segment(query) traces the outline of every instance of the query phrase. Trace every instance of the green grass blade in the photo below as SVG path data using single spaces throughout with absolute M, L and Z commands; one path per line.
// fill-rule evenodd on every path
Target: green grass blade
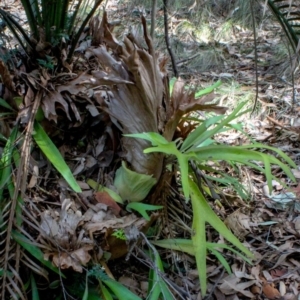
M 82 300 L 88 300 L 89 299 L 88 284 L 88 275 L 87 273 L 86 278 L 85 289 L 84 294 L 82 298 Z
M 76 181 L 69 167 L 68 167 L 59 151 L 48 136 L 42 127 L 38 122 L 35 122 L 34 127 L 35 133 L 32 135 L 35 141 L 44 154 L 57 170 L 63 177 L 74 191 L 79 193 L 82 192 L 80 187 Z
M 0 160 L 0 200 L 2 200 L 2 198 L 5 186 L 11 182 L 12 170 L 12 164 L 11 166 L 12 161 L 12 157 L 14 144 L 16 140 L 18 132 L 18 130 L 17 126 L 13 128 L 13 129 L 10 136 L 7 140 L 2 156 Z
M 115 295 L 119 300 L 142 300 L 142 299 L 133 293 L 121 284 L 118 282 L 111 279 L 102 279 L 102 281 Z
M 12 111 L 14 110 L 4 99 L 0 98 L 0 106 L 1 106 L 8 109 Z
M 202 96 L 210 93 L 214 91 L 214 89 L 218 88 L 222 83 L 222 82 L 223 81 L 219 80 L 212 85 L 195 93 L 195 99 L 202 97 Z
M 143 203 L 135 202 L 131 202 L 126 206 L 126 210 L 134 210 L 140 213 L 143 217 L 145 219 L 148 221 L 150 220 L 150 216 L 147 213 L 147 211 L 151 211 L 161 209 L 163 208 L 163 206 L 153 205 Z
M 44 259 L 44 257 L 43 253 L 37 246 L 33 245 L 31 241 L 26 237 L 20 233 L 14 230 L 12 232 L 12 236 L 15 241 L 19 244 L 26 250 L 34 257 L 40 262 L 54 272 L 61 275 L 64 279 L 65 277 L 60 271 L 58 268 L 53 266 L 51 262 Z
M 228 274 L 231 274 L 232 272 L 230 267 L 228 263 L 224 257 L 221 253 L 214 249 L 210 249 L 211 253 L 217 257 L 217 258 L 224 267 Z
M 101 290 L 105 300 L 113 300 L 113 298 L 111 294 L 106 287 L 102 284 L 101 285 Z
M 39 299 L 39 294 L 36 283 L 35 279 L 32 273 L 31 274 L 30 278 L 31 284 L 32 296 L 32 300 L 39 300 L 40 298 Z

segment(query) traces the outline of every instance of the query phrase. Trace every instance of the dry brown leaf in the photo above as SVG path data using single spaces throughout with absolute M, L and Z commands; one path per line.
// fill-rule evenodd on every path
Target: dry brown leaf
M 241 213 L 240 209 L 234 212 L 227 217 L 224 222 L 233 232 L 238 238 L 243 239 L 247 234 L 251 233 L 250 222 L 250 217 L 242 213 Z
M 86 266 L 86 264 L 90 261 L 91 257 L 89 253 L 88 252 L 93 249 L 93 245 L 86 245 L 72 252 L 68 253 L 64 252 L 60 253 L 51 253 L 45 254 L 45 259 L 48 260 L 52 258 L 52 261 L 55 266 L 59 268 L 64 269 L 72 268 L 74 271 L 82 273 L 83 269 L 82 266 Z
M 111 210 L 115 216 L 119 216 L 119 214 L 121 210 L 120 206 L 116 203 L 114 199 L 105 191 L 101 191 L 103 192 L 96 192 L 95 195 L 96 200 L 100 203 L 107 205 Z
M 237 292 L 242 294 L 247 297 L 251 298 L 255 296 L 250 292 L 251 291 L 245 290 L 250 287 L 257 282 L 255 281 L 257 280 L 252 280 L 245 282 L 239 283 L 240 279 L 238 278 L 233 274 L 226 276 L 222 281 L 222 283 L 219 287 L 220 291 L 222 291 L 225 295 L 229 295 L 237 293 Z
M 265 278 L 261 278 L 263 285 L 263 292 L 266 297 L 271 300 L 280 299 L 281 297 L 281 295 L 279 291 L 275 288 L 273 284 L 268 283 Z

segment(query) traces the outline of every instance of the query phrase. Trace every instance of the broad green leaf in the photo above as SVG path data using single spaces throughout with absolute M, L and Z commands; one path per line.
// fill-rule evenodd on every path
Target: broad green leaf
M 63 177 L 69 185 L 74 191 L 79 193 L 82 192 L 80 187 L 76 181 L 70 169 L 64 160 L 61 154 L 57 148 L 53 143 L 44 130 L 38 122 L 34 122 L 34 130 L 33 137 L 35 141 L 41 150 L 44 154 L 57 170 Z
M 34 257 L 40 262 L 50 269 L 64 278 L 66 277 L 60 272 L 60 270 L 58 268 L 53 266 L 51 262 L 44 259 L 44 256 L 42 251 L 36 246 L 26 237 L 20 233 L 14 230 L 12 232 L 12 236 L 15 241 L 19 244 L 26 250 Z
M 125 203 L 124 202 L 120 196 L 114 191 L 101 185 L 100 185 L 95 181 L 91 179 L 88 179 L 87 182 L 88 185 L 95 190 L 97 189 L 98 192 L 104 191 L 108 193 L 113 200 L 121 204 Z M 98 186 L 98 190 L 97 188 Z
M 136 172 L 129 170 L 126 166 L 124 160 L 121 167 L 117 170 L 115 175 L 114 184 L 123 200 L 127 200 L 131 202 L 138 202 L 144 200 L 150 191 L 152 187 L 156 184 L 156 179 L 149 175 L 144 174 L 140 174 Z
M 115 295 L 119 300 L 142 300 L 142 299 L 133 293 L 121 284 L 118 282 L 111 279 L 102 279 L 102 281 Z
M 147 213 L 147 211 L 151 211 L 161 209 L 163 208 L 163 206 L 153 205 L 151 205 L 143 203 L 135 202 L 130 202 L 126 207 L 127 210 L 134 210 L 138 212 L 148 221 L 150 220 L 150 216 Z

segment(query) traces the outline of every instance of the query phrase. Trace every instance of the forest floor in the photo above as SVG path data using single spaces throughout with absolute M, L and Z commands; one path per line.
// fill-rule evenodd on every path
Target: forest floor
M 257 92 L 257 102 L 254 112 L 246 114 L 240 121 L 248 137 L 234 131 L 217 136 L 221 141 L 231 145 L 244 144 L 251 140 L 275 147 L 283 151 L 299 165 L 300 119 L 299 91 L 300 85 L 298 73 L 292 79 L 291 72 L 291 65 L 295 64 L 295 58 L 288 56 L 288 43 L 279 24 L 267 12 L 257 29 L 257 67 L 255 63 L 255 45 L 251 21 L 247 20 L 250 29 L 230 22 L 230 18 L 225 16 L 219 17 L 210 12 L 209 22 L 205 24 L 195 21 L 200 19 L 196 11 L 187 7 L 182 7 L 171 14 L 170 40 L 180 75 L 190 83 L 200 87 L 206 87 L 220 78 L 224 84 L 217 90 L 219 103 L 232 109 L 241 101 L 248 101 L 249 107 L 253 107 Z M 300 264 L 299 253 L 300 217 L 300 187 L 288 178 L 281 177 L 279 168 L 271 170 L 290 188 L 284 188 L 279 182 L 273 182 L 273 191 L 269 191 L 265 178 L 245 166 L 240 169 L 240 178 L 250 191 L 251 199 L 245 203 L 229 191 L 224 194 L 221 209 L 216 203 L 212 205 L 227 225 L 253 252 L 256 258 L 252 266 L 235 257 L 226 256 L 232 268 L 232 274 L 226 274 L 215 258 L 209 257 L 207 278 L 209 283 L 207 299 L 286 299 L 299 299 Z M 174 252 L 172 260 L 178 271 L 169 273 L 169 277 L 190 296 L 182 299 L 201 299 L 199 291 L 199 283 L 193 258 Z M 111 18 L 127 20 L 123 25 L 128 28 L 129 23 L 138 27 L 138 6 L 122 7 L 111 4 L 108 11 Z M 163 10 L 158 11 L 156 38 L 157 48 L 165 52 L 163 25 Z M 123 274 L 131 287 L 133 281 L 140 282 L 147 281 L 147 277 L 141 280 L 141 274 L 137 269 L 128 267 Z M 300 167 L 292 172 L 299 182 L 300 176 Z M 207 234 L 213 236 L 212 229 L 208 227 Z
M 255 62 L 255 47 L 253 30 L 231 22 L 229 17 L 210 13 L 209 22 L 202 24 L 196 8 L 183 7 L 172 11 L 170 18 L 170 40 L 180 75 L 192 86 L 203 89 L 221 78 L 223 83 L 217 91 L 216 101 L 231 110 L 242 101 L 247 101 L 247 107 L 252 108 L 256 102 L 254 112 L 245 115 L 238 120 L 243 126 L 246 136 L 234 130 L 219 135 L 217 139 L 229 145 L 242 145 L 250 141 L 256 141 L 282 150 L 299 165 L 300 121 L 300 100 L 298 94 L 300 83 L 297 71 L 294 79 L 291 75 L 291 65 L 295 64 L 294 58 L 289 57 L 287 42 L 280 26 L 267 13 L 257 29 L 257 66 Z M 273 299 L 296 300 L 299 296 L 300 270 L 299 245 L 300 227 L 300 186 L 283 176 L 277 168 L 272 168 L 272 173 L 281 179 L 290 189 L 277 182 L 273 181 L 273 191 L 269 191 L 264 176 L 246 167 L 240 167 L 240 179 L 247 188 L 251 196 L 248 202 L 244 202 L 230 190 L 222 192 L 222 203 L 210 202 L 215 211 L 240 240 L 256 255 L 252 265 L 246 264 L 241 258 L 227 253 L 223 253 L 232 268 L 232 274 L 228 274 L 216 258 L 210 254 L 207 258 L 208 295 L 204 299 L 232 300 L 245 299 Z M 194 258 L 180 252 L 163 250 L 159 252 L 165 263 L 166 280 L 173 283 L 173 287 L 178 299 L 201 299 L 199 281 Z M 115 278 L 142 297 L 147 294 L 148 268 L 138 256 L 133 254 L 127 262 L 123 257 L 109 263 L 107 267 Z M 123 36 L 130 30 L 141 35 L 141 29 L 139 15 L 142 11 L 150 21 L 150 12 L 145 8 L 122 1 L 108 1 L 107 11 L 110 21 L 120 21 L 115 29 L 117 35 Z M 157 10 L 156 49 L 167 55 L 165 48 L 162 10 Z M 78 163 L 71 166 L 74 172 L 79 174 L 87 169 L 80 169 L 80 153 L 76 153 Z M 215 241 L 222 242 L 222 237 L 216 236 L 212 228 L 207 226 L 207 235 Z M 52 187 L 42 187 L 54 195 L 57 188 L 52 182 Z M 300 167 L 292 171 L 295 177 L 300 181 Z M 93 192 L 90 187 L 83 184 L 86 195 Z M 10 10 L 16 10 L 22 19 L 22 13 L 16 5 Z M 69 152 L 68 146 L 60 145 L 60 150 Z M 172 75 L 172 67 L 170 63 L 169 70 Z M 171 226 L 176 226 L 174 219 Z

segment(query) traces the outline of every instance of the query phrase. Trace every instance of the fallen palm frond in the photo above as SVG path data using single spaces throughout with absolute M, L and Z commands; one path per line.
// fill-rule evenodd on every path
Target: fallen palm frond
M 299 7 L 299 3 L 293 3 L 297 1 L 270 0 L 269 0 L 268 0 L 268 4 L 270 8 L 274 15 L 277 19 L 285 33 L 292 47 L 296 51 L 299 41 L 300 31 L 299 32 L 300 19 L 299 14 L 300 12 Z

